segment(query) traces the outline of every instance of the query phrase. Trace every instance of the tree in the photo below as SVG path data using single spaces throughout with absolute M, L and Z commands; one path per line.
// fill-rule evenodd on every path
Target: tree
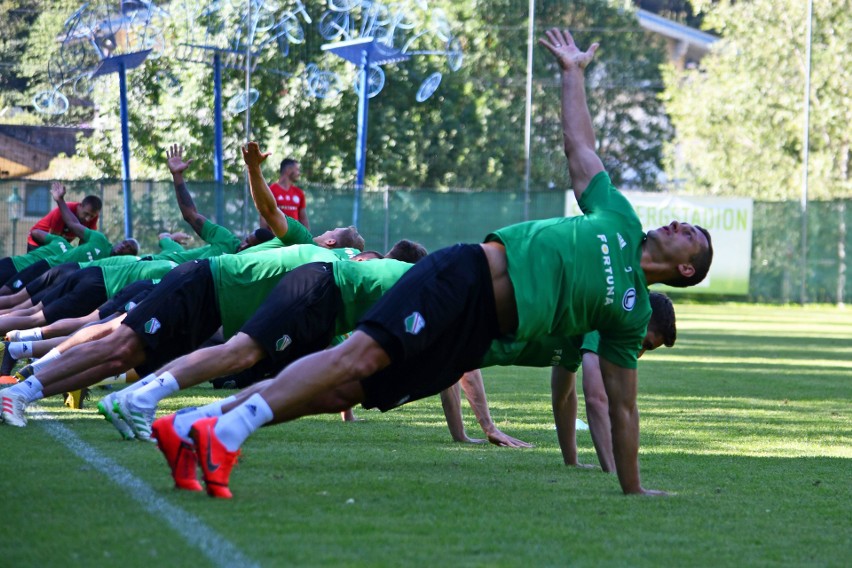
M 701 2 L 697 7 L 706 11 L 705 23 L 722 33 L 723 38 L 702 61 L 700 70 L 667 71 L 665 100 L 678 136 L 667 152 L 668 171 L 681 181 L 687 191 L 725 195 L 738 195 L 766 199 L 795 199 L 801 194 L 804 92 L 806 63 L 806 3 L 799 0 L 753 0 L 739 3 L 726 0 L 715 3 Z M 849 0 L 814 0 L 810 130 L 809 197 L 819 199 L 852 196 L 849 171 L 852 112 L 848 72 L 852 65 L 849 39 L 852 35 L 852 7 Z
M 367 177 L 368 186 L 446 187 L 521 189 L 524 180 L 523 141 L 527 37 L 526 4 L 511 0 L 430 0 L 427 12 L 412 0 L 403 3 L 422 17 L 421 25 L 435 32 L 438 10 L 443 10 L 463 45 L 465 62 L 457 72 L 450 72 L 445 56 L 421 55 L 406 63 L 386 67 L 386 88 L 370 102 Z M 630 10 L 614 8 L 600 0 L 571 3 L 557 0 L 539 0 L 536 17 L 537 34 L 554 25 L 572 27 L 582 45 L 601 40 L 603 46 L 589 80 L 590 99 L 602 156 L 616 182 L 653 189 L 660 173 L 660 148 L 668 136 L 666 116 L 657 98 L 664 50 L 643 34 Z M 279 159 L 291 155 L 302 161 L 306 180 L 339 185 L 354 182 L 357 98 L 352 89 L 354 66 L 321 51 L 315 25 L 326 4 L 318 0 L 305 2 L 314 19 L 304 44 L 291 44 L 287 55 L 276 49 L 266 50 L 252 76 L 252 86 L 260 92 L 259 102 L 251 108 L 252 137 L 275 154 L 267 163 L 267 177 L 276 177 Z M 172 19 L 166 30 L 167 48 L 164 55 L 128 73 L 132 175 L 138 179 L 167 177 L 162 158 L 162 147 L 179 141 L 196 160 L 196 176 L 212 179 L 213 118 L 212 113 L 213 86 L 211 66 L 179 60 L 181 45 L 203 39 L 205 18 L 198 15 L 198 0 L 175 0 L 168 5 Z M 561 137 L 556 71 L 548 55 L 536 46 L 532 188 L 564 184 L 567 177 Z M 97 133 L 81 142 L 79 150 L 109 178 L 120 175 L 120 136 L 117 81 L 114 75 L 99 79 L 91 96 L 90 119 Z M 44 15 L 32 33 L 26 58 L 35 84 L 63 20 L 71 10 Z M 238 146 L 245 141 L 244 115 L 225 115 L 225 181 L 237 181 L 243 176 Z M 305 95 L 305 63 L 311 62 L 339 73 L 343 88 L 339 95 L 321 99 Z M 444 72 L 439 90 L 423 103 L 414 101 L 418 85 L 434 71 Z M 225 101 L 244 89 L 244 72 L 226 69 L 223 77 Z M 231 29 L 239 23 L 240 13 L 234 9 L 223 16 Z M 431 48 L 446 45 L 431 33 Z M 73 121 L 71 113 L 59 120 Z M 221 6 L 242 5 L 232 1 Z

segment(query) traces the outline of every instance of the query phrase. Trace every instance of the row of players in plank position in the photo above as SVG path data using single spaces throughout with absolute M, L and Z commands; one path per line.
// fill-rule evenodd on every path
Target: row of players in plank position
M 26 405 L 43 397 L 79 389 L 131 368 L 145 378 L 99 401 L 98 409 L 126 438 L 155 439 L 168 464 L 177 488 L 199 491 L 198 466 L 210 496 L 230 498 L 230 473 L 245 440 L 258 428 L 314 414 L 345 411 L 358 404 L 384 411 L 442 392 L 452 432 L 459 433 L 457 384 L 461 376 L 490 442 L 511 446 L 528 445 L 499 431 L 490 421 L 478 369 L 493 365 L 552 366 L 553 411 L 564 464 L 578 466 L 575 436 L 576 371 L 582 360 L 589 420 L 602 469 L 617 472 L 623 493 L 664 494 L 641 486 L 638 461 L 637 359 L 643 352 L 675 341 L 674 312 L 669 299 L 646 288 L 655 282 L 686 288 L 705 278 L 713 258 L 709 232 L 699 227 L 676 222 L 645 233 L 631 205 L 613 186 L 595 150 L 595 139 L 585 97 L 584 72 L 598 45 L 581 52 L 567 30 L 552 29 L 540 41 L 561 66 L 563 132 L 569 171 L 582 216 L 521 223 L 492 232 L 479 244 L 459 244 L 404 262 L 393 249 L 379 261 L 347 262 L 381 257 L 378 253 L 352 253 L 347 247 L 363 251 L 363 240 L 354 227 L 338 228 L 314 237 L 300 224 L 279 211 L 260 170 L 266 155 L 252 142 L 243 149 L 252 196 L 272 235 L 256 232 L 241 244 L 232 236 L 226 247 L 214 236 L 224 231 L 196 212 L 182 176 L 189 164 L 176 145 L 166 153 L 183 216 L 210 247 L 231 248 L 230 254 L 190 259 L 163 273 L 162 280 L 128 311 L 77 332 L 22 372 L 23 381 L 3 392 L 3 421 L 23 427 Z M 248 369 L 261 380 L 222 401 L 154 419 L 158 402 L 177 390 Z M 227 342 L 197 349 L 221 327 Z M 106 267 L 99 267 L 103 281 L 111 280 Z M 345 333 L 349 337 L 329 349 Z M 63 190 L 54 188 L 58 203 Z

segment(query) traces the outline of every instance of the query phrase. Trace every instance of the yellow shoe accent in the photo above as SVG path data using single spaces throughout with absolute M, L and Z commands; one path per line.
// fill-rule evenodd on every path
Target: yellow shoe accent
M 64 405 L 72 409 L 81 409 L 87 393 L 83 389 L 77 390 L 66 393 Z

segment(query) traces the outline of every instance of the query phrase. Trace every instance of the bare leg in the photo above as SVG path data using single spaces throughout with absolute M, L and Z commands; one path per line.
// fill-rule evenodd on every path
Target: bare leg
M 12 308 L 30 299 L 29 293 L 27 291 L 25 287 L 23 289 L 7 296 L 0 297 L 0 308 L 5 309 Z
M 67 336 L 75 332 L 87 324 L 96 322 L 100 320 L 99 313 L 95 311 L 87 315 L 79 318 L 68 318 L 60 320 L 42 327 L 42 337 L 46 339 L 63 336 Z
M 113 333 L 99 340 L 73 347 L 63 354 L 60 364 L 51 366 L 38 374 L 38 378 L 44 387 L 43 391 L 45 396 L 67 392 L 90 386 L 107 377 L 113 376 L 143 363 L 145 359 L 143 343 L 131 329 L 125 326 L 120 326 Z
M 356 388 L 350 385 L 390 365 L 390 360 L 386 352 L 371 337 L 357 330 L 347 341 L 331 349 L 313 354 L 298 360 L 286 368 L 272 380 L 263 382 L 260 394 L 269 405 L 274 415 L 273 423 L 285 422 L 304 416 L 318 413 L 335 406 L 334 402 L 345 405 L 344 395 L 352 396 L 353 392 L 360 390 L 360 385 Z M 230 403 L 222 408 L 225 413 L 236 407 L 238 403 Z M 341 411 L 353 405 L 337 407 L 334 411 Z M 321 406 L 317 401 L 325 401 Z
M 0 318 L 0 334 L 4 334 L 11 330 L 20 329 L 28 329 L 46 324 L 47 321 L 42 311 L 39 311 L 31 315 L 14 315 L 10 314 Z
M 224 344 L 197 350 L 169 363 L 158 371 L 158 375 L 168 372 L 174 376 L 182 389 L 187 388 L 217 377 L 232 374 L 249 368 L 267 356 L 261 345 L 249 336 L 239 332 Z

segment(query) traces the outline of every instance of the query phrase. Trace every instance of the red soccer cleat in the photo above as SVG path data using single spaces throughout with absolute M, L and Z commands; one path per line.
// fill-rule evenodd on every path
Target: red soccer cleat
M 212 497 L 225 498 L 231 498 L 232 494 L 228 487 L 230 473 L 240 454 L 239 450 L 234 452 L 228 451 L 215 435 L 214 429 L 219 417 L 210 417 L 195 421 L 190 430 L 190 437 L 194 440 L 197 459 L 201 466 L 208 495 Z
M 176 488 L 191 491 L 201 491 L 202 487 L 197 478 L 197 460 L 194 446 L 190 443 L 185 442 L 176 432 L 174 428 L 175 413 L 155 420 L 152 426 L 152 438 L 156 439 L 158 448 L 163 454 L 170 468 Z

